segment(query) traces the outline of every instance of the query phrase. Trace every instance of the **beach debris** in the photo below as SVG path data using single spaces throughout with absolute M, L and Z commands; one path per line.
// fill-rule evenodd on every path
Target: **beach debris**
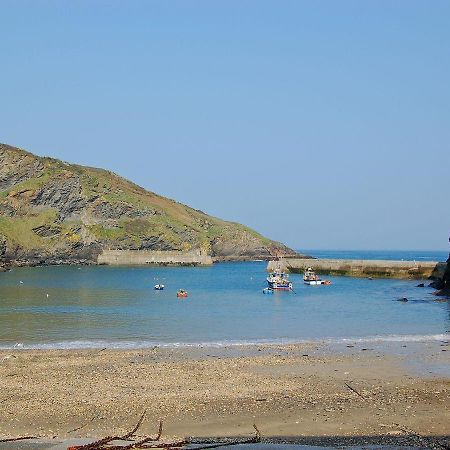
M 113 441 L 123 441 L 128 440 L 134 436 L 137 431 L 140 427 L 143 421 L 147 411 L 144 411 L 137 423 L 135 427 L 130 431 L 124 435 L 120 436 L 109 436 L 96 441 L 92 443 L 78 446 L 71 446 L 66 450 L 100 450 L 104 448 L 104 446 Z M 159 432 L 156 438 L 146 438 L 146 442 L 152 441 L 156 441 L 160 439 L 162 432 L 162 421 L 160 421 Z M 139 447 L 118 446 L 120 447 L 114 446 L 116 447 L 108 447 L 109 449 L 116 448 L 124 449 L 129 448 L 137 448 Z M 132 445 L 138 444 L 138 442 L 134 442 Z
M 84 428 L 91 423 L 97 418 L 97 416 L 93 416 L 89 421 L 82 425 L 73 429 L 70 430 L 66 433 L 71 433 L 82 429 Z
M 0 439 L 0 443 L 17 441 L 26 440 L 37 439 L 41 437 L 39 436 L 20 436 L 22 437 L 8 438 Z
M 161 441 L 163 427 L 163 423 L 160 419 L 158 434 L 154 437 L 145 437 L 141 439 L 130 442 L 140 427 L 145 417 L 146 411 L 144 411 L 139 420 L 133 429 L 127 433 L 121 436 L 109 436 L 88 444 L 67 447 L 67 450 L 122 450 L 141 449 L 160 448 L 176 450 L 188 445 L 196 445 L 195 450 L 199 450 L 216 448 L 224 446 L 228 446 L 261 442 L 261 434 L 254 423 L 253 427 L 255 430 L 255 435 L 250 438 L 223 442 L 205 443 L 205 441 L 197 441 L 188 438 L 172 441 Z M 112 445 L 112 441 L 127 441 L 127 443 L 120 445 Z M 31 439 L 35 437 L 25 437 L 23 438 L 16 438 L 10 440 Z M 90 422 L 72 431 L 82 428 L 94 420 L 95 416 Z
M 188 439 L 187 444 L 196 445 L 195 450 L 200 450 L 209 449 L 227 446 L 242 445 L 242 444 L 261 443 L 261 434 L 259 430 L 255 424 L 252 425 L 255 430 L 255 435 L 252 437 L 247 439 L 235 440 L 224 442 L 213 443 L 204 445 L 200 445 L 203 443 L 201 441 L 189 440 Z
M 349 383 L 345 382 L 344 381 L 345 386 L 350 390 L 355 393 L 361 398 L 365 400 L 367 398 L 363 396 L 359 391 L 352 387 Z

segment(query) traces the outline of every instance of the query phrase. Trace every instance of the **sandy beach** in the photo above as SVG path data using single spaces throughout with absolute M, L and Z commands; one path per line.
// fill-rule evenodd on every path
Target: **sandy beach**
M 380 348 L 366 348 L 361 345 L 343 349 L 335 349 L 314 345 L 264 346 L 245 348 L 226 348 L 111 350 L 24 350 L 4 351 L 0 352 L 1 408 L 0 437 L 27 435 L 64 438 L 95 437 L 124 432 L 131 429 L 145 409 L 147 414 L 140 433 L 149 434 L 156 432 L 159 419 L 164 421 L 164 436 L 235 436 L 252 434 L 252 423 L 256 423 L 264 437 L 376 436 L 397 435 L 413 432 L 423 436 L 446 436 L 450 434 L 450 387 L 448 342 L 416 343 L 413 350 L 401 343 L 389 344 L 399 352 L 387 352 Z

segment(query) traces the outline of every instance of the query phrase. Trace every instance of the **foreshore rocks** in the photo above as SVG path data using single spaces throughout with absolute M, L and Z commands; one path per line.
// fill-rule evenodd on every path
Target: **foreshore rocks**
M 446 296 L 450 297 L 450 253 L 449 256 L 447 260 L 447 267 L 443 276 L 442 279 L 434 281 L 429 285 L 433 287 L 438 290 L 434 293 L 434 295 L 439 296 Z
M 270 240 L 242 225 L 221 220 L 149 191 L 109 171 L 70 164 L 56 159 L 39 157 L 20 149 L 0 143 L 0 267 L 30 265 L 71 264 L 95 264 L 100 253 L 104 250 L 157 250 L 183 252 L 199 251 L 212 257 L 214 261 L 262 259 L 272 259 L 279 256 L 295 256 L 296 252 L 279 243 Z

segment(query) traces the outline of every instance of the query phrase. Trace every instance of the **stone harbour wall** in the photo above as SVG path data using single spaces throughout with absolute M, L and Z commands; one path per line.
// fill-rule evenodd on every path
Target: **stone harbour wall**
M 159 251 L 137 250 L 104 250 L 99 254 L 97 264 L 116 265 L 144 265 L 148 264 L 163 265 L 211 265 L 213 262 L 211 256 L 204 254 L 199 251 L 182 252 L 180 251 Z
M 343 276 L 385 278 L 414 279 L 441 279 L 448 265 L 444 262 L 428 262 L 406 261 L 376 260 L 349 260 L 327 259 L 300 259 L 292 258 L 279 261 L 270 261 L 267 268 L 268 272 L 279 268 L 284 271 L 295 273 L 302 273 L 306 268 L 311 267 L 319 274 Z

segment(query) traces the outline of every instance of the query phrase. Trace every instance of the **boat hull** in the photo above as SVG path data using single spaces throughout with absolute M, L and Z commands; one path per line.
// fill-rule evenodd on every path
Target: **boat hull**
M 320 285 L 324 283 L 320 280 L 306 280 L 305 279 L 304 284 L 311 285 Z
M 282 283 L 272 282 L 268 281 L 268 285 L 269 289 L 276 290 L 291 290 L 292 288 L 292 283 L 290 282 L 286 283 Z
M 332 283 L 328 280 L 304 280 L 304 284 L 311 285 L 329 285 Z

